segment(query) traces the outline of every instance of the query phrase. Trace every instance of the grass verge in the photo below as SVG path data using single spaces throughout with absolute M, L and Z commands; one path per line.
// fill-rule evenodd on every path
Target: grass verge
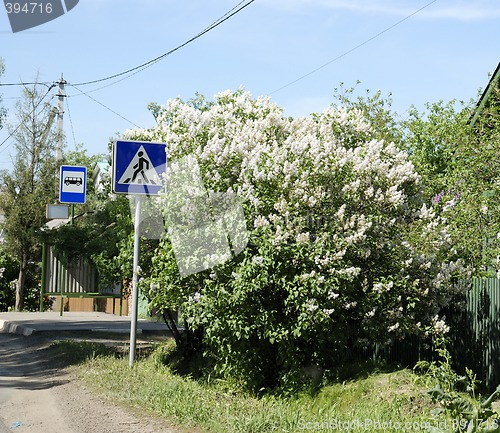
M 326 386 L 314 394 L 304 392 L 292 398 L 282 398 L 269 395 L 259 398 L 231 388 L 227 382 L 215 380 L 203 383 L 174 374 L 170 369 L 160 364 L 154 355 L 138 359 L 133 368 L 129 368 L 127 358 L 109 354 L 108 349 L 96 350 L 96 345 L 62 342 L 55 345 L 53 350 L 61 352 L 73 352 L 74 362 L 82 362 L 75 367 L 77 374 L 91 389 L 116 402 L 136 407 L 142 411 L 159 415 L 172 423 L 206 432 L 255 433 L 273 432 L 346 431 L 357 433 L 376 432 L 428 432 L 435 423 L 428 415 L 432 407 L 423 387 L 417 384 L 414 373 L 406 369 L 387 373 L 373 373 L 360 379 Z

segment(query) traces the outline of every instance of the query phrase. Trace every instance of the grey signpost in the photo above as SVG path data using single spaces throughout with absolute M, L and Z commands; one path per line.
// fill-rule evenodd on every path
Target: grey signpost
M 113 152 L 113 175 L 112 184 L 114 193 L 135 195 L 134 232 L 133 275 L 132 284 L 132 303 L 129 356 L 129 366 L 132 367 L 135 359 L 138 310 L 138 289 L 140 250 L 141 224 L 141 201 L 143 196 L 157 195 L 162 188 L 161 175 L 166 171 L 166 144 L 119 140 L 114 143 Z
M 140 226 L 141 204 L 141 197 L 137 195 L 135 198 L 135 208 L 134 231 L 134 240 L 133 263 L 132 297 L 132 309 L 130 338 L 129 359 L 129 367 L 133 365 L 135 357 L 138 310 L 138 290 L 137 286 L 138 282 L 138 276 L 140 253 Z

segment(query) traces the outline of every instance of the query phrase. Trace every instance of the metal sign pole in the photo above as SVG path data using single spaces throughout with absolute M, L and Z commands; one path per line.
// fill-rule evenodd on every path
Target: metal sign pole
M 130 340 L 129 366 L 132 367 L 135 359 L 138 309 L 138 278 L 140 247 L 140 235 L 141 195 L 149 196 L 158 194 L 161 188 L 161 176 L 166 170 L 166 144 L 158 143 L 117 140 L 113 145 L 112 176 L 112 189 L 114 193 L 131 195 L 135 195 L 134 248 L 132 292 L 132 306 Z
M 133 267 L 132 294 L 132 307 L 131 324 L 130 337 L 129 360 L 129 367 L 132 367 L 135 359 L 137 326 L 138 304 L 138 287 L 137 289 L 140 252 L 140 224 L 141 202 L 141 198 L 137 195 L 135 198 L 135 209 L 134 232 L 134 244 Z

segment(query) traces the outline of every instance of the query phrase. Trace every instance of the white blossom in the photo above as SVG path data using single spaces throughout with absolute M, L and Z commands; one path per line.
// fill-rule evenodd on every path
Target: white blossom
M 433 318 L 433 332 L 436 334 L 445 334 L 449 332 L 450 328 L 450 327 L 446 325 L 444 318 L 440 319 L 439 319 L 438 315 Z
M 299 233 L 296 237 L 296 242 L 299 244 L 305 243 L 309 243 L 310 239 L 309 231 L 305 233 Z
M 196 303 L 200 302 L 202 296 L 201 293 L 197 292 L 196 292 L 191 296 L 190 297 L 189 295 L 188 302 L 192 303 Z
M 357 306 L 357 301 L 351 301 L 353 302 L 346 303 L 344 307 L 347 310 L 349 310 Z
M 306 307 L 309 312 L 313 312 L 317 311 L 319 307 L 318 307 L 316 299 L 312 298 L 314 299 L 309 299 L 306 304 Z
M 376 308 L 373 308 L 373 309 L 366 313 L 365 316 L 366 318 L 370 318 L 375 316 L 376 310 Z
M 339 293 L 333 292 L 335 291 L 330 290 L 327 295 L 328 299 L 332 300 L 336 299 L 340 296 Z
M 455 207 L 457 200 L 456 199 L 452 199 L 452 200 L 447 201 L 443 207 L 443 212 L 445 212 Z
M 395 324 L 388 327 L 388 332 L 393 332 L 397 330 L 398 328 L 399 330 L 399 322 L 395 323 Z
M 256 229 L 269 226 L 270 222 L 269 221 L 265 216 L 260 215 L 256 217 L 254 221 L 254 226 Z
M 299 275 L 293 283 L 305 290 L 324 290 L 325 275 L 339 286 L 325 294 L 328 300 L 343 299 L 334 303 L 336 307 L 351 311 L 358 305 L 368 318 L 376 316 L 372 296 L 352 300 L 350 286 L 363 286 L 363 290 L 398 299 L 399 289 L 415 290 L 424 295 L 429 308 L 435 308 L 440 299 L 448 298 L 451 277 L 464 269 L 460 262 L 446 262 L 439 253 L 453 251 L 451 237 L 444 218 L 436 214 L 436 206 L 421 204 L 409 194 L 420 187 L 420 179 L 407 155 L 393 143 L 373 138 L 371 126 L 361 110 L 333 106 L 316 115 L 291 119 L 283 116 L 283 110 L 266 97 L 254 98 L 244 88 L 235 92 L 227 90 L 214 95 L 214 103 L 200 110 L 176 97 L 160 108 L 155 128 L 124 131 L 124 138 L 166 142 L 169 158 L 168 171 L 173 172 L 182 168 L 178 161 L 186 157 L 192 169 L 185 172 L 204 180 L 179 193 L 194 196 L 206 194 L 205 190 L 226 191 L 229 183 L 243 204 L 251 236 L 255 236 L 255 243 L 269 241 L 276 252 L 308 243 L 307 249 L 309 268 L 302 268 L 302 258 L 292 257 L 290 265 L 295 266 Z M 385 252 L 392 249 L 403 254 L 395 254 L 395 272 L 390 281 L 363 265 L 379 258 L 386 260 Z M 180 206 L 188 222 L 197 223 L 193 204 L 188 200 Z M 404 231 L 415 223 L 419 232 L 405 240 Z M 314 297 L 305 303 L 307 310 L 313 312 L 319 308 Z M 251 265 L 262 265 L 265 259 L 259 255 L 252 257 Z M 447 326 L 437 318 L 432 326 L 443 331 Z M 455 203 L 453 198 L 445 207 L 444 211 L 451 210 Z M 314 225 L 304 217 L 304 213 L 313 214 Z M 372 283 L 363 283 L 359 277 L 366 274 Z M 242 275 L 234 268 L 233 278 Z M 393 331 L 396 324 L 385 325 Z M 160 204 L 165 204 L 165 198 L 160 196 Z M 322 285 L 305 284 L 307 280 Z M 212 271 L 210 278 L 215 281 L 216 275 Z M 392 313 L 400 318 L 397 308 Z M 403 222 L 405 230 L 397 230 Z M 309 292 L 307 296 L 320 296 Z M 328 315 L 329 309 L 321 309 Z

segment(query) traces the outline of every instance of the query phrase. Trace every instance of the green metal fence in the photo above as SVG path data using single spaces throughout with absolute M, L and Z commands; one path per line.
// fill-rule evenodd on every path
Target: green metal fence
M 123 295 L 121 285 L 114 286 L 105 290 L 98 288 L 98 273 L 94 266 L 87 261 L 83 257 L 79 257 L 68 263 L 61 260 L 55 252 L 53 246 L 44 243 L 42 253 L 42 275 L 40 299 L 40 311 L 43 311 L 43 300 L 44 296 L 51 296 L 60 297 L 60 313 L 62 316 L 64 309 L 64 299 L 71 298 L 116 299 L 120 299 L 119 308 L 119 314 L 122 315 L 122 307 Z M 98 309 L 98 303 L 93 306 Z
M 465 293 L 460 301 L 463 307 L 459 309 L 450 309 L 442 312 L 446 317 L 446 322 L 450 327 L 448 348 L 452 356 L 453 366 L 460 374 L 465 374 L 466 367 L 472 370 L 485 387 L 492 389 L 500 384 L 500 280 L 496 278 L 476 278 L 457 282 Z M 420 360 L 436 360 L 432 339 L 420 339 L 415 336 L 410 336 L 383 346 L 378 344 L 367 351 L 364 355 L 402 366 L 412 367 Z
M 491 388 L 500 384 L 500 280 L 496 278 L 475 278 L 471 280 L 460 282 L 469 286 L 464 301 L 467 307 L 461 312 L 451 312 L 448 321 L 451 325 L 450 340 L 450 350 L 459 369 L 471 368 L 486 385 Z

